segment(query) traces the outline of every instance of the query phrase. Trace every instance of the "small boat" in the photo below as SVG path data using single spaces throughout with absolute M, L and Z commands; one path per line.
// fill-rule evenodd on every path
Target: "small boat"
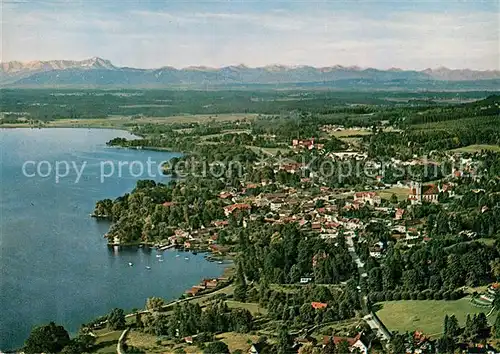
M 188 260 L 189 260 L 189 257 L 186 257 L 183 259 Z
M 133 263 L 132 262 L 128 262 L 129 267 L 130 266 L 133 266 Z
M 159 262 L 163 262 L 164 260 L 163 259 L 159 259 Z
M 223 262 L 222 261 L 218 261 L 218 264 L 223 264 Z
M 157 254 L 156 257 L 159 258 L 163 256 L 161 254 Z
M 151 267 L 150 266 L 146 266 L 147 271 L 148 270 L 151 270 Z
M 176 257 L 180 257 L 179 253 L 178 255 L 177 253 Z

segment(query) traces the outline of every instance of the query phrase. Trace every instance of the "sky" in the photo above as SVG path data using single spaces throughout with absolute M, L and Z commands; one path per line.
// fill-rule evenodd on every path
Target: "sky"
M 0 58 L 2 62 L 17 60 L 21 61 L 61 59 L 80 60 L 96 56 L 110 60 L 114 65 L 145 68 L 203 66 L 219 67 L 242 64 L 253 67 L 277 64 L 290 65 L 309 65 L 318 67 L 340 65 L 387 69 L 393 67 L 418 70 L 441 67 L 487 70 L 500 70 L 500 0 L 480 1 L 436 0 L 348 1 L 282 0 L 248 1 L 158 0 L 56 0 L 0 0 L 1 39 Z

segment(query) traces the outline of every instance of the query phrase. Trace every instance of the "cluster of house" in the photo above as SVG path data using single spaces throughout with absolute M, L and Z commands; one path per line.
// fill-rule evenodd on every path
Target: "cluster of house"
M 410 340 L 406 342 L 406 350 L 404 354 L 419 354 L 436 353 L 436 341 L 422 332 L 420 331 L 415 331 L 412 335 Z M 487 344 L 479 344 L 471 345 L 467 343 L 457 343 L 458 347 L 456 353 L 458 352 L 464 354 L 497 354 L 498 352 L 494 348 Z
M 314 138 L 309 138 L 311 139 L 306 139 L 302 140 L 298 139 L 293 139 L 292 142 L 292 148 L 297 149 L 306 149 L 311 150 L 315 149 L 317 150 L 321 150 L 324 148 L 324 144 L 316 143 Z
M 372 191 L 354 191 L 346 189 L 335 189 L 324 186 L 313 175 L 301 178 L 302 188 L 295 188 L 284 186 L 278 183 L 266 180 L 259 183 L 243 182 L 240 188 L 233 188 L 220 193 L 219 198 L 225 201 L 224 213 L 225 219 L 213 221 L 211 225 L 194 231 L 176 230 L 174 235 L 168 239 L 171 244 L 181 245 L 186 249 L 197 249 L 200 245 L 222 255 L 227 249 L 218 244 L 218 230 L 228 226 L 231 215 L 243 214 L 243 226 L 246 227 L 248 222 L 260 218 L 269 223 L 278 224 L 296 222 L 301 227 L 317 233 L 324 239 L 334 239 L 341 233 L 345 236 L 357 239 L 358 243 L 367 242 L 364 238 L 364 230 L 369 223 L 376 220 L 375 215 L 388 215 L 379 219 L 386 223 L 391 231 L 392 238 L 404 246 L 411 247 L 421 242 L 429 241 L 423 226 L 406 217 L 407 209 L 383 206 L 379 193 Z M 446 182 L 426 185 L 413 181 L 403 181 L 394 186 L 382 183 L 383 176 L 377 176 L 376 181 L 382 188 L 393 187 L 409 188 L 408 199 L 412 205 L 427 202 L 438 203 L 440 193 L 446 192 L 453 197 L 454 187 L 460 182 L 453 176 Z M 297 173 L 306 168 L 302 163 L 292 162 L 274 166 L 275 171 L 284 170 L 291 173 Z M 345 217 L 346 212 L 358 210 L 367 206 L 374 212 L 373 216 L 361 220 L 355 217 Z M 383 243 L 376 242 L 369 245 L 369 254 L 375 258 L 381 258 L 385 252 Z M 347 152 L 332 153 L 332 158 L 352 158 L 367 159 L 366 153 L 345 151 Z M 297 140 L 291 142 L 296 148 L 316 146 L 314 139 Z M 393 159 L 394 164 L 429 163 L 416 159 L 408 162 Z M 258 193 L 260 188 L 265 188 L 274 184 L 272 193 Z M 313 194 L 309 187 L 319 187 L 320 194 Z M 462 161 L 467 166 L 473 166 L 473 161 Z M 172 206 L 173 202 L 164 202 L 165 207 Z M 346 197 L 352 193 L 352 198 Z
M 224 209 L 225 219 L 212 221 L 212 225 L 195 230 L 185 230 L 177 229 L 173 236 L 169 237 L 169 242 L 183 247 L 188 250 L 209 249 L 213 252 L 223 254 L 228 250 L 217 243 L 219 230 L 228 226 L 230 217 L 235 214 L 243 215 L 243 227 L 247 226 L 248 222 L 259 219 L 272 224 L 297 223 L 301 228 L 316 233 L 323 239 L 336 239 L 340 234 L 355 239 L 360 243 L 367 242 L 365 236 L 365 229 L 371 222 L 378 221 L 384 222 L 391 232 L 392 238 L 404 246 L 411 247 L 420 242 L 426 242 L 430 240 L 426 235 L 423 226 L 405 217 L 407 210 L 402 208 L 396 208 L 389 206 L 381 206 L 382 202 L 380 195 L 376 192 L 370 191 L 353 192 L 352 198 L 346 196 L 347 190 L 338 190 L 323 186 L 319 187 L 320 193 L 315 195 L 308 189 L 296 188 L 281 186 L 276 183 L 276 192 L 269 193 L 247 194 L 248 190 L 264 186 L 253 183 L 244 183 L 240 189 L 231 189 L 220 193 L 218 197 L 226 202 Z M 368 218 L 362 219 L 344 216 L 346 211 L 357 210 L 363 207 L 368 207 L 374 214 Z M 372 257 L 379 258 L 383 257 L 385 245 L 379 241 L 369 245 L 369 252 Z M 410 194 L 420 199 L 422 186 L 412 182 L 414 187 Z M 444 190 L 453 186 L 452 184 L 441 184 L 437 190 Z
M 359 332 L 356 336 L 352 337 L 341 337 L 333 335 L 331 336 L 325 336 L 322 342 L 318 343 L 315 338 L 309 337 L 301 337 L 295 338 L 292 348 L 296 352 L 303 346 L 308 344 L 314 346 L 321 348 L 329 344 L 330 341 L 333 341 L 336 346 L 343 342 L 347 342 L 350 351 L 358 350 L 361 354 L 368 354 L 371 347 L 371 342 L 363 332 Z M 258 354 L 270 351 L 266 348 L 268 344 L 265 342 L 258 342 L 256 343 L 252 343 L 250 347 L 247 352 L 249 354 Z
M 213 290 L 219 287 L 223 286 L 229 282 L 229 279 L 224 277 L 218 277 L 220 278 L 208 279 L 203 279 L 200 283 L 199 285 L 196 285 L 189 289 L 184 292 L 188 296 L 195 296 L 199 295 L 200 292 L 207 292 L 211 290 Z
M 471 303 L 475 306 L 490 309 L 493 305 L 493 303 L 495 299 L 496 294 L 500 291 L 500 283 L 496 282 L 489 285 L 485 291 L 479 294 L 478 294 L 471 299 Z
M 323 346 L 326 346 L 330 341 L 334 341 L 335 346 L 337 346 L 342 342 L 348 342 L 349 350 L 353 351 L 356 349 L 363 354 L 368 354 L 371 347 L 371 341 L 363 334 L 365 333 L 360 332 L 354 337 L 349 337 L 329 336 L 325 336 L 323 340 Z

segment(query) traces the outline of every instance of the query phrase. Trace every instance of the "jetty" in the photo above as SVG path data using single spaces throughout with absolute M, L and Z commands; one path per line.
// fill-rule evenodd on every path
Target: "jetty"
M 172 248 L 173 248 L 177 245 L 173 244 L 169 244 L 169 245 L 162 246 L 158 246 L 157 249 L 160 250 L 166 250 Z

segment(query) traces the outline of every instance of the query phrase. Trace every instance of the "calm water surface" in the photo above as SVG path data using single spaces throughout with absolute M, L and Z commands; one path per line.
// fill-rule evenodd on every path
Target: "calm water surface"
M 108 223 L 95 221 L 89 217 L 97 200 L 105 198 L 115 198 L 133 189 L 139 177 L 134 177 L 126 167 L 122 168 L 122 177 L 118 176 L 118 161 L 142 161 L 146 169 L 146 160 L 161 162 L 176 155 L 171 153 L 107 148 L 104 143 L 114 137 L 133 137 L 126 132 L 114 130 L 82 129 L 0 129 L 0 350 L 7 350 L 21 346 L 31 330 L 32 326 L 54 321 L 65 326 L 68 331 L 75 333 L 81 324 L 106 313 L 115 307 L 127 309 L 143 307 L 148 296 L 159 296 L 170 299 L 180 296 L 185 289 L 199 282 L 201 278 L 219 276 L 223 269 L 221 265 L 208 262 L 200 255 L 183 254 L 179 258 L 176 251 L 165 251 L 160 263 L 156 250 L 109 250 L 103 237 L 109 227 Z M 78 169 L 87 161 L 81 180 L 76 184 L 77 173 L 73 169 L 56 183 L 54 172 L 47 177 L 25 177 L 22 170 L 25 161 L 37 162 L 48 161 L 54 169 L 56 161 L 75 162 Z M 116 169 L 115 174 L 101 182 L 100 171 L 104 160 L 108 175 L 112 164 Z M 28 174 L 36 173 L 35 166 L 31 164 L 25 169 Z M 45 162 L 40 170 L 45 176 L 49 169 Z M 135 163 L 132 174 L 139 174 L 139 164 Z M 157 181 L 169 182 L 167 177 L 158 176 Z M 61 172 L 65 171 L 61 163 Z

